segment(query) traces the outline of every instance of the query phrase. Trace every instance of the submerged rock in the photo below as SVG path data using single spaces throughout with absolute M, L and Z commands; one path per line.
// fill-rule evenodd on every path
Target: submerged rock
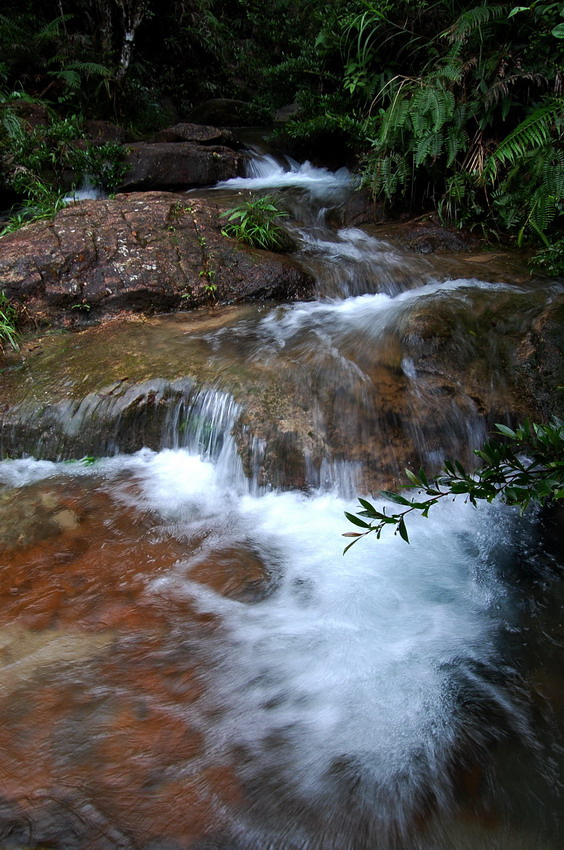
M 252 299 L 302 299 L 310 297 L 314 281 L 289 258 L 245 247 L 222 235 L 218 206 L 213 202 L 178 194 L 161 192 L 122 194 L 113 199 L 76 202 L 60 211 L 53 220 L 34 223 L 3 238 L 0 259 L 0 280 L 7 296 L 22 306 L 28 319 L 36 323 L 80 327 L 123 312 L 168 312 L 209 303 L 225 304 Z

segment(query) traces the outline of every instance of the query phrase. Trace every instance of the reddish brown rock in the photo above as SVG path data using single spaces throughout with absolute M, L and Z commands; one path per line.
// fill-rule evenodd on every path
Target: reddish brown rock
M 243 247 L 222 235 L 218 208 L 213 202 L 170 193 L 133 193 L 102 201 L 83 201 L 61 210 L 53 220 L 38 222 L 3 238 L 0 256 L 0 279 L 7 296 L 23 306 L 29 319 L 66 326 L 83 326 L 125 311 L 154 313 L 188 309 L 207 303 L 225 304 L 261 298 L 287 300 L 310 297 L 314 282 L 289 259 L 272 253 Z

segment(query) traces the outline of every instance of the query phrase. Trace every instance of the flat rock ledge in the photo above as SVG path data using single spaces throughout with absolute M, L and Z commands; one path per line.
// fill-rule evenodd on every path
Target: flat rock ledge
M 86 326 L 114 316 L 130 313 L 163 313 L 189 309 L 206 304 L 227 304 L 256 300 L 305 300 L 312 297 L 314 280 L 288 257 L 265 251 L 248 248 L 221 234 L 220 208 L 211 201 L 169 192 L 137 192 L 117 195 L 114 199 L 81 201 L 62 209 L 53 220 L 37 222 L 4 237 L 0 243 L 0 287 L 8 297 L 21 306 L 26 320 L 34 324 L 68 327 Z

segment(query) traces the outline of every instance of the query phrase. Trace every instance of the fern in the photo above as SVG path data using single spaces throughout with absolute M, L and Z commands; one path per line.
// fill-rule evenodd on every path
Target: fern
M 484 170 L 485 176 L 489 178 L 495 178 L 498 165 L 514 165 L 530 151 L 541 148 L 551 139 L 554 126 L 560 128 L 562 105 L 560 100 L 552 100 L 538 107 L 507 136 L 498 146 L 489 159 Z
M 440 35 L 445 38 L 451 43 L 464 43 L 469 37 L 473 33 L 487 24 L 504 16 L 507 17 L 510 10 L 509 4 L 493 5 L 488 5 L 484 4 L 465 11 L 451 26 Z
M 90 61 L 79 61 L 75 60 L 67 64 L 68 69 L 83 73 L 88 76 L 94 76 L 107 77 L 111 76 L 111 70 L 106 66 L 96 62 Z

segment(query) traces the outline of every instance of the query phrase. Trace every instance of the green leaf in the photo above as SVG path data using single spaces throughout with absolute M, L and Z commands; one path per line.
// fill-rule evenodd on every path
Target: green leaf
M 411 502 L 407 499 L 399 494 L 392 491 L 381 490 L 381 495 L 388 499 L 388 500 L 401 505 L 407 506 L 411 506 Z
M 508 16 L 508 19 L 512 18 L 515 15 L 523 11 L 529 11 L 531 7 L 520 6 L 518 6 L 513 8 L 510 12 Z
M 495 426 L 498 431 L 504 435 L 514 440 L 518 439 L 515 431 L 508 427 L 502 424 L 496 423 Z
M 402 517 L 398 524 L 398 530 L 401 537 L 406 543 L 409 543 L 409 539 L 408 534 L 403 517 Z
M 345 511 L 345 515 L 350 522 L 360 527 L 365 528 L 370 528 L 370 524 L 366 523 L 366 522 L 353 514 Z
M 404 472 L 409 481 L 416 487 L 420 487 L 422 482 L 420 480 L 410 469 L 405 468 Z
M 560 23 L 555 26 L 553 30 L 551 31 L 553 36 L 559 39 L 563 39 L 564 37 L 564 23 Z

